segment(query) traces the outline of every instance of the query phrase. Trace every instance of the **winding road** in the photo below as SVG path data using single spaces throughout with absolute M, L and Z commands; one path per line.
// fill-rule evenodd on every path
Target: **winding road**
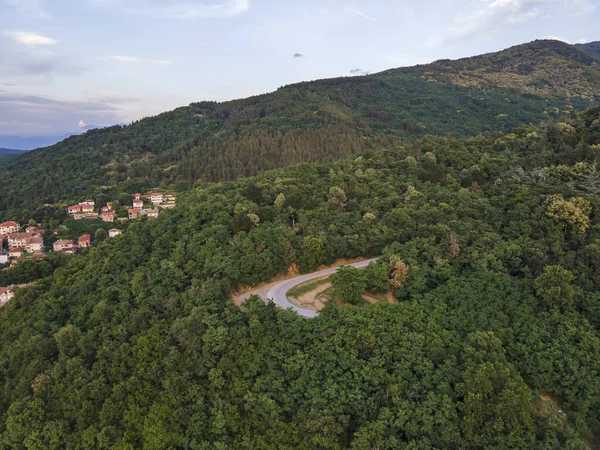
M 317 316 L 319 312 L 298 307 L 289 301 L 286 294 L 291 288 L 310 280 L 327 276 L 335 273 L 339 267 L 335 267 L 316 272 L 300 276 L 295 278 L 283 281 L 271 287 L 267 294 L 267 299 L 284 309 L 291 309 L 295 311 L 301 316 L 307 318 L 313 318 Z M 377 258 L 353 263 L 347 265 L 357 268 L 365 268 L 371 263 L 377 261 Z

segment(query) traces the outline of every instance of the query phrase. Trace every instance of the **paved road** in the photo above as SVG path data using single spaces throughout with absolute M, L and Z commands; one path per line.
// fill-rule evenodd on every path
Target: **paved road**
M 267 293 L 267 298 L 279 306 L 285 309 L 292 309 L 297 312 L 300 316 L 307 318 L 313 318 L 317 316 L 319 312 L 298 307 L 289 301 L 286 294 L 291 288 L 310 280 L 330 275 L 336 272 L 339 267 L 332 268 L 309 274 L 304 275 L 291 279 L 283 281 L 273 286 Z M 348 265 L 358 268 L 365 268 L 372 262 L 377 261 L 377 258 L 354 263 Z

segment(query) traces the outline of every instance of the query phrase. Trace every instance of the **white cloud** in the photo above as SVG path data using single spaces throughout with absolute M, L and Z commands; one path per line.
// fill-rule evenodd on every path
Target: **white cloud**
M 472 0 L 470 11 L 455 16 L 452 23 L 448 25 L 445 31 L 439 34 L 431 36 L 428 40 L 428 44 L 433 46 L 445 43 L 457 43 L 467 41 L 478 37 L 508 30 L 521 24 L 537 19 L 552 17 L 559 15 L 570 16 L 582 14 L 592 11 L 595 7 L 591 0 Z
M 78 123 L 78 127 L 81 128 L 85 128 L 87 126 L 87 122 L 86 124 L 83 120 L 80 120 Z
M 56 40 L 52 38 L 40 35 L 35 33 L 29 32 L 24 32 L 15 31 L 11 32 L 5 32 L 9 37 L 15 41 L 21 44 L 31 46 L 47 46 L 56 44 Z
M 67 131 L 74 131 L 82 126 L 81 118 L 85 117 L 86 121 L 97 126 L 115 124 L 121 122 L 121 109 L 119 104 L 97 98 L 58 99 L 22 92 L 1 92 L 0 97 L 0 135 L 7 134 L 35 134 L 43 132 L 63 133 Z
M 14 7 L 18 9 L 21 13 L 43 19 L 48 19 L 52 16 L 44 9 L 42 4 L 44 0 L 4 0 L 4 3 Z
M 134 14 L 148 16 L 157 18 L 178 19 L 228 18 L 247 12 L 250 7 L 250 0 L 221 0 L 221 2 L 203 2 L 199 1 L 177 2 L 171 2 L 164 0 L 134 0 L 130 1 L 118 0 L 89 0 L 91 5 L 98 7 L 109 7 L 113 10 L 130 14 Z
M 136 57 L 121 55 L 115 55 L 108 58 L 122 63 L 131 64 L 136 64 L 159 65 L 171 65 L 173 62 L 166 60 L 159 60 L 147 59 Z

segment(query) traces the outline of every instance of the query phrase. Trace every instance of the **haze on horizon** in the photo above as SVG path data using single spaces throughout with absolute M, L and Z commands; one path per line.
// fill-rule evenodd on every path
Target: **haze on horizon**
M 90 125 L 101 126 L 132 121 L 196 101 L 207 100 L 223 101 L 272 91 L 283 85 L 305 80 L 370 73 L 391 68 L 486 53 L 541 38 L 553 38 L 572 43 L 600 40 L 597 24 L 600 20 L 600 0 L 431 0 L 402 2 L 387 0 L 307 0 L 300 2 L 279 2 L 272 0 L 190 0 L 178 2 L 162 0 L 83 0 L 76 2 L 61 0 L 0 0 L 0 135 L 58 134 L 72 132 Z

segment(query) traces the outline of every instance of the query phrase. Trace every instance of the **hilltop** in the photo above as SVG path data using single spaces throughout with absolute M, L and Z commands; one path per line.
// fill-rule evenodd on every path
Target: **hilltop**
M 0 174 L 9 187 L 0 200 L 0 212 L 10 210 L 12 215 L 27 212 L 44 203 L 54 203 L 67 198 L 96 196 L 108 187 L 132 193 L 156 186 L 183 188 L 198 180 L 223 181 L 301 162 L 331 162 L 361 151 L 396 147 L 427 134 L 465 136 L 495 131 L 506 132 L 525 123 L 538 123 L 555 117 L 564 108 L 582 109 L 597 101 L 600 90 L 600 60 L 566 43 L 545 40 L 517 46 L 500 52 L 454 61 L 439 61 L 431 64 L 390 70 L 372 75 L 305 82 L 284 87 L 272 93 L 223 103 L 201 102 L 124 126 L 115 126 L 72 137 L 54 146 L 28 153 L 0 167 Z

